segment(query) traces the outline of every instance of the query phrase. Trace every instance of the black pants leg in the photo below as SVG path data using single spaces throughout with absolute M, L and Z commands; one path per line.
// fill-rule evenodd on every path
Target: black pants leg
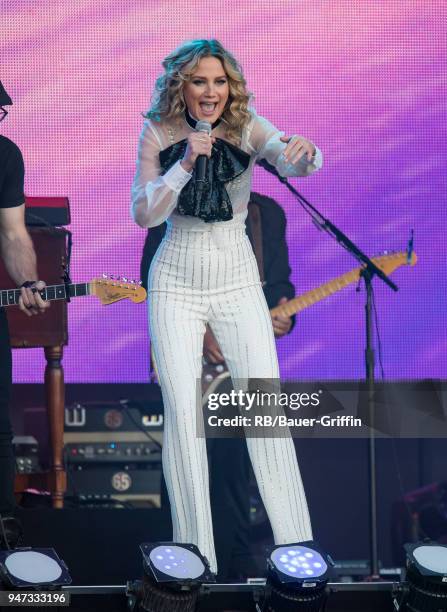
M 10 343 L 9 335 L 5 310 L 0 307 L 0 514 L 5 515 L 10 514 L 15 510 L 14 488 L 15 464 L 12 443 L 12 431 L 9 413 L 9 404 L 11 391 L 12 377 L 12 367 Z
M 250 549 L 250 496 L 249 492 L 250 470 L 250 461 L 245 438 L 217 438 L 208 440 L 210 449 L 209 457 L 210 461 L 210 494 L 215 546 L 218 565 L 218 579 L 223 580 L 235 580 L 248 575 L 252 575 Z

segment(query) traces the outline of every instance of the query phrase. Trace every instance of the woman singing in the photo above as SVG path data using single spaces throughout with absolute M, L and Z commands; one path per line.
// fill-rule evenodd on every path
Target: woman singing
M 213 572 L 217 572 L 210 507 L 207 458 L 205 439 L 197 436 L 196 386 L 201 374 L 203 341 L 206 324 L 210 326 L 219 344 L 233 379 L 279 379 L 279 370 L 271 318 L 262 290 L 256 262 L 245 228 L 253 166 L 260 157 L 274 165 L 282 176 L 307 176 L 322 166 L 321 154 L 311 142 L 300 136 L 286 137 L 268 121 L 249 109 L 249 94 L 239 65 L 217 40 L 194 40 L 184 44 L 167 56 L 163 63 L 165 73 L 157 79 L 151 108 L 147 113 L 139 144 L 137 170 L 132 189 L 132 217 L 142 228 L 154 227 L 167 220 L 167 231 L 151 265 L 148 282 L 150 331 L 165 408 L 163 467 L 171 505 L 174 542 L 194 543 L 208 559 Z M 276 545 L 313 539 L 304 490 L 291 437 L 279 438 L 247 438 L 249 453 L 261 495 L 271 523 Z M 205 182 L 197 182 L 194 169 L 198 155 L 208 157 Z M 211 134 L 194 129 L 198 120 L 211 124 Z

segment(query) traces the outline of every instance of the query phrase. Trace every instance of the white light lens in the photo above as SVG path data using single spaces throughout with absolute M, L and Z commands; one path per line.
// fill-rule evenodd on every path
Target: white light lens
M 194 553 L 186 549 L 179 546 L 173 546 L 168 549 L 160 546 L 153 549 L 149 556 L 155 568 L 167 574 L 173 578 L 182 579 L 194 579 L 202 575 L 205 570 L 205 566 L 199 557 Z M 169 554 L 169 559 L 176 562 L 165 566 L 159 561 L 160 552 L 165 552 Z
M 34 551 L 21 551 L 13 553 L 6 558 L 5 565 L 8 571 L 15 577 L 20 580 L 35 584 L 52 582 L 61 577 L 62 569 L 58 563 L 52 558 L 47 555 Z
M 419 564 L 429 570 L 441 574 L 447 574 L 447 548 L 440 546 L 420 546 L 413 551 L 413 555 Z
M 281 572 L 287 575 L 296 577 L 298 575 L 303 577 L 303 579 L 311 576 L 316 578 L 322 576 L 327 571 L 328 567 L 323 557 L 318 552 L 306 547 L 301 546 L 295 549 L 288 547 L 280 547 L 273 551 L 271 555 L 271 560 L 277 569 Z M 312 564 L 309 563 L 309 559 L 312 559 Z

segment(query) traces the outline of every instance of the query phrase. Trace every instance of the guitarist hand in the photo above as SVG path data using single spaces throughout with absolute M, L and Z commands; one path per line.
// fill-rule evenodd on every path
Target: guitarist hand
M 224 359 L 217 341 L 212 331 L 208 325 L 204 336 L 203 349 L 203 353 L 204 357 L 207 362 L 215 365 L 224 363 Z M 272 317 L 273 330 L 276 337 L 281 337 L 287 334 L 290 330 L 292 325 L 292 321 L 291 317 L 286 317 L 277 315 L 277 316 Z M 283 297 L 279 300 L 278 305 L 284 304 L 289 300 L 285 297 Z
M 275 337 L 281 337 L 287 334 L 290 330 L 292 325 L 292 321 L 291 317 L 288 317 L 277 315 L 272 317 L 272 321 Z M 286 303 L 289 299 L 285 297 L 283 297 L 279 300 L 278 305 Z
M 207 362 L 215 365 L 224 363 L 224 359 L 217 341 L 210 327 L 207 324 L 206 331 L 204 336 L 203 349 L 203 353 L 204 357 Z
M 21 295 L 19 299 L 19 308 L 28 316 L 39 314 L 43 314 L 50 305 L 50 303 L 42 299 L 41 295 L 37 292 L 44 289 L 46 285 L 44 281 L 38 281 L 31 286 L 26 288 L 24 287 L 21 288 Z

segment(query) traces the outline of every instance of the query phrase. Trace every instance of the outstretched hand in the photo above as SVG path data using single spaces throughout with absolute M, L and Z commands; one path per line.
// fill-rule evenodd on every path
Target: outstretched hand
M 307 154 L 308 161 L 310 162 L 315 154 L 316 150 L 312 142 L 300 136 L 290 136 L 292 137 L 283 136 L 279 139 L 283 142 L 288 144 L 287 145 L 283 153 L 286 161 L 295 164 L 303 155 Z

